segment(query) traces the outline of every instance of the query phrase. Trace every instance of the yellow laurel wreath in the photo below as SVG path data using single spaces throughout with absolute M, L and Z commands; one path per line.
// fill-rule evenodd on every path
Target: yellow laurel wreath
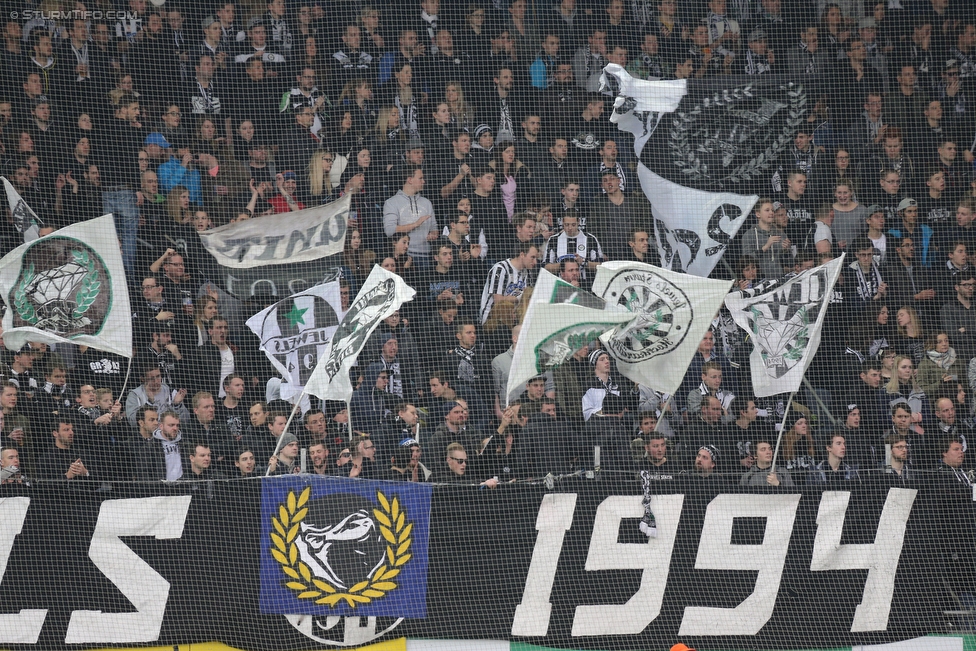
M 376 492 L 380 507 L 372 512 L 379 524 L 380 533 L 387 542 L 386 557 L 387 562 L 376 570 L 370 580 L 361 582 L 353 586 L 346 592 L 338 592 L 334 586 L 313 576 L 309 567 L 299 559 L 299 551 L 295 541 L 302 521 L 309 513 L 306 505 L 311 494 L 311 487 L 306 487 L 298 497 L 290 490 L 285 504 L 280 504 L 278 517 L 272 517 L 273 530 L 270 535 L 273 545 L 269 550 L 289 579 L 284 585 L 295 592 L 298 599 L 312 599 L 317 604 L 333 607 L 343 601 L 352 608 L 382 597 L 398 586 L 391 580 L 401 572 L 400 568 L 412 558 L 410 551 L 413 523 L 406 522 L 406 512 L 395 496 L 391 503 L 383 493 Z

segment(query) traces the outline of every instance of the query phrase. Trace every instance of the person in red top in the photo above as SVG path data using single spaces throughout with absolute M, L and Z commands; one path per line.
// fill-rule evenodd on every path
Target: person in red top
M 305 207 L 303 203 L 297 200 L 296 196 L 297 186 L 297 177 L 294 171 L 288 170 L 276 175 L 276 186 L 279 194 L 267 200 L 273 206 L 275 214 L 293 211 L 303 210 Z

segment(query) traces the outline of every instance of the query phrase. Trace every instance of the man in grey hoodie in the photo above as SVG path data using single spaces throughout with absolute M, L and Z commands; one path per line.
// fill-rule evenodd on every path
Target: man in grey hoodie
M 144 448 L 141 466 L 141 475 L 144 480 L 173 482 L 179 480 L 189 468 L 188 459 L 184 457 L 186 451 L 181 447 L 182 435 L 180 428 L 180 417 L 172 411 L 167 411 L 160 418 L 160 428 L 153 433 L 153 441 Z
M 384 203 L 384 230 L 387 237 L 394 238 L 405 234 L 409 235 L 408 253 L 413 257 L 415 266 L 426 269 L 430 264 L 430 241 L 437 239 L 439 233 L 432 203 L 420 194 L 425 185 L 424 172 L 419 166 L 410 166 L 405 168 L 402 189 Z

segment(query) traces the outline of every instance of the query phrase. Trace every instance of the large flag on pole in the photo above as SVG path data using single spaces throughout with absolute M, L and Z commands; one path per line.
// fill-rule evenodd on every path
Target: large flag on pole
M 122 259 L 113 216 L 109 215 L 72 225 L 18 247 L 0 259 L 0 285 L 7 311 L 3 319 L 3 338 L 7 348 L 16 350 L 29 341 L 80 344 L 132 358 L 132 314 Z
M 621 306 L 608 308 L 605 301 L 591 293 L 565 282 L 543 269 L 539 274 L 515 349 L 506 392 L 508 401 L 515 397 L 520 387 L 531 378 L 546 372 L 570 359 L 575 352 L 614 326 L 634 319 L 636 315 Z
M 754 396 L 763 397 L 799 390 L 804 374 L 819 346 L 823 322 L 831 299 L 833 288 L 842 268 L 843 256 L 826 264 L 795 275 L 765 282 L 752 289 L 733 292 L 727 298 L 725 303 L 737 324 L 751 334 L 753 345 L 750 361 Z
M 349 372 L 370 336 L 382 320 L 393 314 L 405 302 L 412 300 L 416 293 L 401 277 L 374 264 L 373 269 L 332 336 L 328 353 L 322 357 L 305 385 L 306 391 L 323 399 L 350 402 L 353 391 L 349 377 Z
M 608 309 L 622 308 L 636 314 L 636 318 L 601 335 L 600 339 L 616 362 L 619 371 L 633 381 L 664 393 L 673 394 L 681 383 L 700 342 L 731 287 L 733 281 L 708 279 L 674 272 L 637 262 L 614 261 L 598 266 L 592 292 L 606 301 Z
M 260 348 L 267 356 L 271 363 L 282 376 L 282 398 L 287 399 L 300 393 L 321 358 L 327 354 L 329 343 L 341 320 L 341 299 L 338 281 L 315 286 L 278 302 L 252 316 L 246 323 L 261 341 Z
M 13 223 L 18 232 L 23 234 L 25 243 L 35 240 L 39 237 L 39 228 L 45 224 L 30 207 L 5 176 L 0 178 L 3 182 L 8 204 L 13 216 Z
M 640 183 L 653 208 L 656 240 L 663 267 L 705 277 L 712 271 L 754 206 L 771 165 L 793 145 L 793 139 L 806 114 L 807 95 L 803 87 L 779 75 L 745 76 L 725 76 L 711 80 L 646 81 L 634 78 L 618 65 L 610 64 L 604 68 L 603 86 L 616 95 L 611 122 L 634 135 Z

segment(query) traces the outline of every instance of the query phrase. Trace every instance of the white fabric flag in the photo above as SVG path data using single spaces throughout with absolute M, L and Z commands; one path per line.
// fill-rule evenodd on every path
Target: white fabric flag
M 246 323 L 261 341 L 260 348 L 282 376 L 281 397 L 287 399 L 299 394 L 321 358 L 327 354 L 329 343 L 341 320 L 341 299 L 338 281 L 315 286 L 284 299 L 252 316 Z
M 202 243 L 221 266 L 238 269 L 315 260 L 342 252 L 344 246 L 351 195 L 347 195 L 343 198 L 329 204 L 299 211 L 265 216 L 225 225 L 199 234 Z
M 758 144 L 774 125 L 763 121 L 775 116 L 782 104 L 761 99 L 754 80 L 744 89 L 720 90 L 713 97 L 704 97 L 700 106 L 686 107 L 688 112 L 701 117 L 706 109 L 727 108 L 744 98 L 754 99 L 763 105 L 743 105 L 733 113 L 744 125 L 721 124 L 711 129 L 713 137 L 702 143 L 692 142 L 688 125 L 696 123 L 678 108 L 698 81 L 652 81 L 636 79 L 616 63 L 605 66 L 603 77 L 604 86 L 616 96 L 610 121 L 635 137 L 635 153 L 639 158 L 637 170 L 642 189 L 653 209 L 655 236 L 662 267 L 704 277 L 710 274 L 758 200 L 758 196 L 691 187 L 693 175 L 699 182 L 712 174 L 721 177 L 723 164 L 716 165 L 713 158 L 732 168 L 727 176 L 742 179 L 755 177 L 757 173 L 742 171 L 751 167 L 766 169 L 779 150 L 768 149 L 765 155 L 749 159 L 753 149 L 762 152 Z M 661 134 L 654 135 L 663 121 L 669 137 L 666 145 L 660 142 Z M 674 162 L 673 155 L 682 148 L 692 150 L 691 162 L 685 154 Z M 656 164 L 656 168 L 671 170 L 671 180 L 649 169 Z M 649 156 L 642 156 L 643 150 L 653 136 L 656 143 Z M 711 166 L 701 157 L 707 149 Z M 718 125 L 725 117 L 718 115 L 713 122 Z M 767 105 L 777 107 L 769 117 Z M 783 135 L 776 142 L 791 140 Z
M 373 269 L 332 336 L 328 353 L 322 357 L 305 385 L 306 391 L 323 399 L 350 402 L 353 391 L 349 378 L 349 372 L 370 336 L 382 320 L 390 316 L 404 303 L 413 299 L 417 292 L 404 282 L 401 277 L 374 264 Z
M 13 216 L 13 223 L 18 232 L 23 233 L 25 243 L 35 240 L 39 237 L 39 229 L 45 224 L 30 207 L 5 176 L 0 178 L 3 182 L 8 204 Z
M 652 205 L 654 218 L 655 239 L 663 267 L 697 276 L 708 277 L 726 250 L 729 243 L 745 222 L 758 199 L 754 194 L 749 196 L 723 192 L 709 192 L 681 186 L 654 173 L 642 164 L 638 163 L 638 176 L 643 191 Z
M 637 318 L 599 337 L 623 374 L 634 382 L 664 393 L 673 394 L 681 383 L 700 342 L 731 287 L 733 281 L 708 279 L 674 272 L 637 262 L 614 261 L 598 266 L 592 291 L 607 302 L 607 308 L 621 307 L 637 314 Z
M 842 268 L 843 256 L 823 265 L 798 274 L 762 283 L 751 290 L 738 290 L 727 297 L 725 303 L 737 324 L 751 335 L 753 346 L 750 362 L 754 396 L 763 397 L 799 390 L 804 374 L 819 346 L 823 322 L 831 299 L 833 288 Z
M 3 337 L 6 347 L 15 351 L 29 341 L 79 344 L 114 353 L 128 358 L 132 357 L 132 314 L 124 269 L 113 217 L 111 214 L 69 226 L 18 247 L 0 259 L 0 285 L 7 308 L 3 321 Z
M 506 390 L 508 401 L 516 397 L 520 387 L 531 378 L 544 373 L 569 360 L 575 352 L 614 326 L 633 320 L 635 315 L 624 307 L 608 308 L 605 301 L 591 293 L 569 284 L 543 269 L 539 274 L 514 352 Z

